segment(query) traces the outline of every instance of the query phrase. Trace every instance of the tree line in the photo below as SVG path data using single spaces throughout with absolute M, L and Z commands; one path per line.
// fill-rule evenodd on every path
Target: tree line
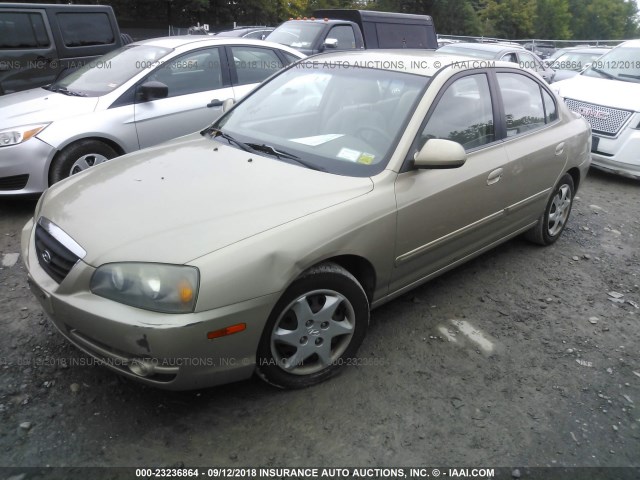
M 201 23 L 208 23 L 213 31 L 218 31 L 235 25 L 276 25 L 292 17 L 310 16 L 314 9 L 329 8 L 350 8 L 432 15 L 437 32 L 441 34 L 482 36 L 517 39 L 529 38 L 550 39 L 622 39 L 640 37 L 640 22 L 636 0 L 287 0 L 101 0 L 80 1 L 76 3 L 100 3 L 112 5 L 121 24 L 161 28 L 172 26 L 186 27 Z M 59 4 L 69 1 L 58 0 Z

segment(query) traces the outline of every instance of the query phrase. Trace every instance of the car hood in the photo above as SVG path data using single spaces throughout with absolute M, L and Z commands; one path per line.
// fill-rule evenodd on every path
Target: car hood
M 98 97 L 82 97 L 70 96 L 49 91 L 42 88 L 37 88 L 0 96 L 0 129 L 38 123 L 50 122 L 60 119 L 94 111 L 98 101 Z
M 192 134 L 159 146 L 114 159 L 54 185 L 46 193 L 40 214 L 55 223 L 87 251 L 84 262 L 94 266 L 117 261 L 143 261 L 181 264 L 259 233 L 367 193 L 373 189 L 372 179 L 333 175 L 242 151 L 196 134 Z
M 552 88 L 564 98 L 569 98 L 598 105 L 629 110 L 640 111 L 640 84 L 623 81 L 619 81 L 602 78 L 590 77 L 583 75 L 577 75 L 569 79 L 552 84 Z

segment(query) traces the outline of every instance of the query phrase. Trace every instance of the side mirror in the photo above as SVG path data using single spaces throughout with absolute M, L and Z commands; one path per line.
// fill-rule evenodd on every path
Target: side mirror
M 226 98 L 222 103 L 222 112 L 225 112 L 232 108 L 235 103 L 235 99 L 233 98 Z
M 415 153 L 414 158 L 414 167 L 420 169 L 441 169 L 456 168 L 461 166 L 465 163 L 467 156 L 465 150 L 459 143 L 448 140 L 434 138 L 427 141 L 420 151 Z
M 168 95 L 168 86 L 162 82 L 156 81 L 148 81 L 140 86 L 138 90 L 140 94 L 143 101 L 148 101 L 158 99 L 166 98 Z
M 323 48 L 326 49 L 337 49 L 338 47 L 338 40 L 334 38 L 326 38 L 323 44 Z

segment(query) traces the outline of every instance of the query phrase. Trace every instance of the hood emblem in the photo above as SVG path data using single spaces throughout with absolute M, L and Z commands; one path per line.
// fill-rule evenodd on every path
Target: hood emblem
M 51 253 L 47 250 L 46 249 L 41 253 L 41 257 L 43 261 L 47 264 L 50 264 L 52 259 L 51 257 Z
M 605 120 L 610 116 L 610 112 L 599 110 L 594 109 L 589 107 L 578 107 L 578 111 L 582 116 Z

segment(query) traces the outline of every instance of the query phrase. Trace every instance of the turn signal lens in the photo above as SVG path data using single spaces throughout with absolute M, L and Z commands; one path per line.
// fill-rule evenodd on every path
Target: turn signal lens
M 226 327 L 225 328 L 213 331 L 207 333 L 207 339 L 214 339 L 233 334 L 238 333 L 246 329 L 246 323 L 241 323 Z

